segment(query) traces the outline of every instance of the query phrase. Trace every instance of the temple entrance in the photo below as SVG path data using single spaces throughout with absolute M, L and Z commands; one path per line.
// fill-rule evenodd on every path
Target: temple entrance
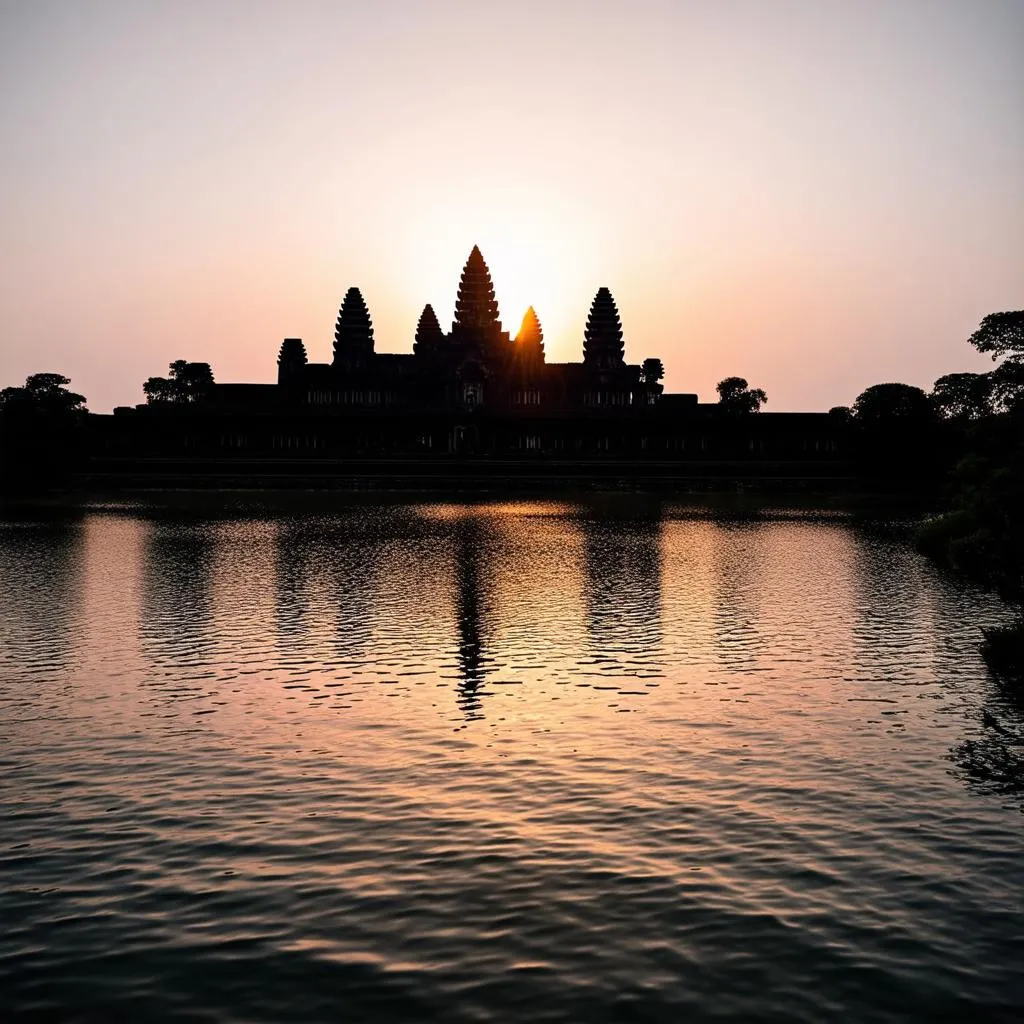
M 464 455 L 475 455 L 479 453 L 480 447 L 479 429 L 473 424 L 463 426 L 457 426 L 453 428 L 451 449 L 455 454 Z

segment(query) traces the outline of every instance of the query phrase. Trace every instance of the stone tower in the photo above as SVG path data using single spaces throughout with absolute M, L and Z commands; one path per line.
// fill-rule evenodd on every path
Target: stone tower
M 373 326 L 368 309 L 359 289 L 352 286 L 347 292 L 342 302 L 336 324 L 333 365 L 345 365 L 351 367 L 358 367 L 367 364 L 374 353 Z
M 413 349 L 414 355 L 430 358 L 440 354 L 444 341 L 444 335 L 432 306 L 428 303 L 424 308 L 418 322 Z
M 525 313 L 520 330 L 515 339 L 516 354 L 521 361 L 529 363 L 543 363 L 545 358 L 542 327 L 534 309 L 531 305 Z
M 489 270 L 478 247 L 474 246 L 464 267 L 460 281 L 451 336 L 454 351 L 466 356 L 482 357 L 486 363 L 501 362 L 509 356 L 511 347 L 507 333 L 502 332 L 497 303 Z
M 282 385 L 291 383 L 301 378 L 302 372 L 308 362 L 307 354 L 302 340 L 298 338 L 285 338 L 281 346 L 278 358 L 278 383 Z
M 621 324 L 615 302 L 608 288 L 602 286 L 596 294 L 592 304 L 585 331 L 583 351 L 584 365 L 596 369 L 610 369 L 621 367 L 624 362 L 624 347 Z

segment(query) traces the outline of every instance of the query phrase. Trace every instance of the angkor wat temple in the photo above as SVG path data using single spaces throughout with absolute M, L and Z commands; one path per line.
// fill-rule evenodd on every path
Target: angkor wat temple
M 718 406 L 699 404 L 697 394 L 663 394 L 661 359 L 626 362 L 622 323 L 609 288 L 597 290 L 582 332 L 582 362 L 554 363 L 546 359 L 541 323 L 531 306 L 514 338 L 502 328 L 490 271 L 475 245 L 462 271 L 451 331 L 444 332 L 430 304 L 421 312 L 410 354 L 376 353 L 371 315 L 358 288 L 349 288 L 338 312 L 331 363 L 311 363 L 302 339 L 284 339 L 277 359 L 277 384 L 214 384 L 200 402 L 171 408 L 157 404 L 119 410 L 96 428 L 93 464 L 99 475 L 166 473 L 271 476 L 305 471 L 318 478 L 347 464 L 372 460 L 421 465 L 433 462 L 513 462 L 548 463 L 549 473 L 586 464 L 585 476 L 599 463 L 621 476 L 640 461 L 669 475 L 729 474 L 732 463 L 819 463 L 820 474 L 838 459 L 834 432 L 824 414 L 760 413 L 739 418 L 722 416 Z
M 278 387 L 272 401 L 293 408 L 307 407 L 326 412 L 453 414 L 452 436 L 417 433 L 418 443 L 429 448 L 480 447 L 484 439 L 471 429 L 481 417 L 516 414 L 519 421 L 591 413 L 601 415 L 655 404 L 663 393 L 650 360 L 646 376 L 642 365 L 626 364 L 622 328 L 614 299 L 606 287 L 595 295 L 583 336 L 583 362 L 553 363 L 546 361 L 541 324 L 533 308 L 528 309 L 515 338 L 502 329 L 491 276 L 480 249 L 474 246 L 462 272 L 451 330 L 444 333 L 431 304 L 423 308 L 410 354 L 378 353 L 374 351 L 374 332 L 370 314 L 358 287 L 347 290 L 336 323 L 332 363 L 309 363 L 302 339 L 285 339 L 278 356 Z M 271 396 L 251 385 L 216 386 L 214 400 L 234 404 L 261 403 Z M 526 434 L 521 447 L 542 447 L 541 436 Z M 557 448 L 560 437 L 550 437 L 549 443 Z M 683 398 L 695 404 L 697 395 Z

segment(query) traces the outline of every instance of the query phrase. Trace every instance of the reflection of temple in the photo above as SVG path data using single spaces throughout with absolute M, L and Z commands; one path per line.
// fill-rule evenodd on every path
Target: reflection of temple
M 143 584 L 139 629 L 143 650 L 154 663 L 176 670 L 192 667 L 210 661 L 214 644 L 212 636 L 213 601 L 212 585 L 218 542 L 214 527 L 210 522 L 191 523 L 153 520 L 144 543 L 142 576 Z
M 459 706 L 468 719 L 483 717 L 480 690 L 486 677 L 489 660 L 484 651 L 490 604 L 486 589 L 485 564 L 482 548 L 484 537 L 479 518 L 469 517 L 457 523 L 454 541 L 457 628 L 458 632 Z
M 0 675 L 23 686 L 32 681 L 45 682 L 73 661 L 80 639 L 80 611 L 83 589 L 84 530 L 80 521 L 61 519 L 48 524 L 0 529 L 0 583 L 4 596 L 4 611 L 0 618 Z
M 582 521 L 586 574 L 584 595 L 589 639 L 598 665 L 617 674 L 638 675 L 658 673 L 662 635 L 661 622 L 661 602 L 662 522 L 660 505 L 653 503 L 639 515 L 632 513 L 626 518 L 616 517 L 613 509 L 591 510 Z
M 329 519 L 296 517 L 279 523 L 276 530 L 276 585 L 275 604 L 278 647 L 297 665 L 307 665 L 314 650 L 326 659 L 353 672 L 365 664 L 379 662 L 383 656 L 374 635 L 378 614 L 376 589 L 385 540 L 376 530 L 374 521 L 357 508 L 336 511 Z

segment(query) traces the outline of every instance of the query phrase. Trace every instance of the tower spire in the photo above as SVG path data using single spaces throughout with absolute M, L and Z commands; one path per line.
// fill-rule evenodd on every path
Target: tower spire
M 515 339 L 516 351 L 523 360 L 543 362 L 545 355 L 543 341 L 543 332 L 538 316 L 531 305 L 524 315 L 520 329 Z
M 441 347 L 444 337 L 443 333 L 433 308 L 430 304 L 426 304 L 418 321 L 413 348 L 414 355 L 429 356 L 437 354 Z
M 334 363 L 345 362 L 359 363 L 372 356 L 374 350 L 373 327 L 368 309 L 358 287 L 351 287 L 347 291 L 340 308 L 336 324 L 334 348 Z
M 499 314 L 490 273 L 478 246 L 474 245 L 462 272 L 456 304 L 453 330 L 464 329 L 500 332 Z
M 288 383 L 300 378 L 303 371 L 308 363 L 308 359 L 304 344 L 300 338 L 285 338 L 279 351 L 278 362 L 278 384 Z
M 624 348 L 621 324 L 616 304 L 608 287 L 601 287 L 596 294 L 592 304 L 585 331 L 583 351 L 584 363 L 592 367 L 607 368 L 622 365 L 624 357 Z

